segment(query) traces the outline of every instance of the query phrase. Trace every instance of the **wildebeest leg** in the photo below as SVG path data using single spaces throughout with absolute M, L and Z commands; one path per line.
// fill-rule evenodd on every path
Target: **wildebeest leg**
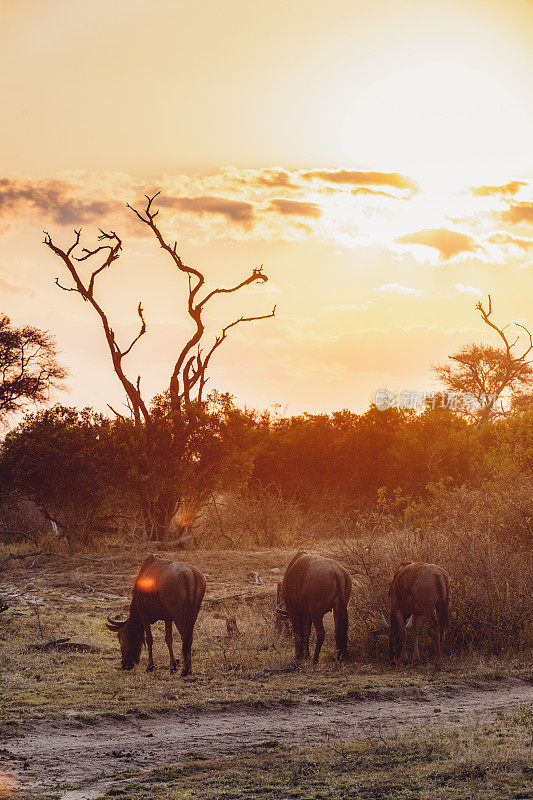
M 415 615 L 412 627 L 413 649 L 412 662 L 418 662 L 420 657 L 419 650 L 419 632 L 424 618 L 420 615 Z
M 293 630 L 295 651 L 295 661 L 298 662 L 302 661 L 304 656 L 304 621 L 302 617 L 298 615 L 291 616 L 291 621 Z
M 307 616 L 304 621 L 303 626 L 303 655 L 304 659 L 308 659 L 310 657 L 309 646 L 310 637 L 311 629 L 311 617 Z
M 147 646 L 148 652 L 148 659 L 147 672 L 150 672 L 154 670 L 154 666 L 152 649 L 153 639 L 151 631 L 151 627 L 148 623 L 145 626 L 145 638 Z
M 325 631 L 323 623 L 323 617 L 319 616 L 313 617 L 313 624 L 315 628 L 316 634 L 316 643 L 313 661 L 317 664 L 320 652 L 325 636 Z
M 182 640 L 182 646 L 183 666 L 181 675 L 184 677 L 190 675 L 192 671 L 191 653 L 192 645 L 194 624 L 186 623 L 184 629 L 180 632 Z
M 442 635 L 439 624 L 438 620 L 435 614 L 431 622 L 432 635 L 433 641 L 435 663 L 438 670 L 441 666 L 442 656 L 442 649 L 441 645 L 442 639 Z
M 165 641 L 167 645 L 169 651 L 170 659 L 170 673 L 175 673 L 177 669 L 177 663 L 173 651 L 173 644 L 172 621 L 165 620 Z
M 347 608 L 343 605 L 338 605 L 334 607 L 335 639 L 338 659 L 341 660 L 347 657 L 347 645 L 348 621 Z
M 401 612 L 397 610 L 395 613 L 396 620 L 398 625 L 398 637 L 400 645 L 400 651 L 398 659 L 398 664 L 402 665 L 406 663 L 408 659 L 406 645 L 407 639 L 405 627 L 405 623 L 404 618 Z

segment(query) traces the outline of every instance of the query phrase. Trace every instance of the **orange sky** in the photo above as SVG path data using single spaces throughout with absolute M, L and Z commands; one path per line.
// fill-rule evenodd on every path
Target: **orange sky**
M 184 285 L 124 205 L 161 188 L 160 228 L 179 240 L 183 258 L 205 270 L 211 285 L 229 285 L 263 262 L 270 282 L 213 304 L 209 330 L 212 335 L 235 315 L 267 313 L 277 303 L 277 319 L 234 331 L 212 368 L 212 384 L 235 393 L 240 401 L 263 407 L 278 401 L 289 412 L 366 408 L 375 388 L 424 389 L 432 387 L 431 365 L 471 338 L 490 340 L 472 306 L 491 291 L 498 319 L 532 325 L 533 179 L 533 3 L 524 1 L 347 2 L 190 2 L 131 0 L 0 0 L 0 74 L 3 112 L 0 154 L 0 308 L 18 323 L 32 323 L 55 332 L 71 377 L 63 402 L 104 407 L 121 399 L 95 319 L 79 298 L 54 287 L 62 266 L 41 243 L 43 228 L 65 244 L 80 225 L 91 244 L 99 226 L 112 226 L 125 240 L 124 255 L 100 281 L 99 295 L 125 340 L 136 328 L 136 304 L 142 299 L 150 332 L 130 357 L 132 374 L 142 371 L 148 396 L 168 383 L 169 365 L 188 324 L 183 312 Z

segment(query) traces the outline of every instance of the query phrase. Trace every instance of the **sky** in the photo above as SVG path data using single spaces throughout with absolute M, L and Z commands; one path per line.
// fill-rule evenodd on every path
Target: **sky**
M 128 0 L 0 0 L 0 74 L 2 105 L 0 136 L 0 309 L 17 324 L 32 324 L 53 332 L 69 374 L 68 390 L 54 399 L 102 410 L 123 400 L 94 311 L 74 293 L 60 291 L 54 278 L 69 286 L 64 267 L 42 242 L 45 229 L 61 247 L 73 243 L 73 229 L 82 228 L 82 246 L 94 247 L 99 228 L 116 230 L 125 244 L 121 258 L 97 278 L 96 292 L 121 342 L 128 343 L 137 332 L 137 303 L 142 300 L 148 331 L 126 360 L 130 377 L 141 374 L 146 398 L 166 388 L 177 351 L 191 328 L 185 310 L 187 286 L 126 203 L 142 208 L 144 194 L 159 191 L 159 226 L 186 262 L 204 271 L 209 287 L 234 285 L 261 263 L 269 280 L 209 304 L 207 338 L 237 317 L 269 313 L 276 304 L 276 317 L 233 330 L 212 363 L 210 385 L 233 393 L 239 403 L 265 408 L 278 403 L 285 414 L 367 408 L 377 388 L 426 391 L 437 386 L 431 368 L 470 340 L 498 344 L 474 308 L 491 293 L 496 321 L 533 326 L 533 2 L 529 0 L 333 0 L 329 2 Z

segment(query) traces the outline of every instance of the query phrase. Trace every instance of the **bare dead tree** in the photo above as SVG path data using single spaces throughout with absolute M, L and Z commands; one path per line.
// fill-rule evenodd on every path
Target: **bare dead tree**
M 201 293 L 207 280 L 201 271 L 184 263 L 177 250 L 177 242 L 167 242 L 156 221 L 159 211 L 153 209 L 153 202 L 160 192 L 150 196 L 146 195 L 146 205 L 141 211 L 127 204 L 139 220 L 150 229 L 162 249 L 167 253 L 178 270 L 186 276 L 188 285 L 187 312 L 194 324 L 194 330 L 179 352 L 171 372 L 168 389 L 171 409 L 177 420 L 202 405 L 205 386 L 208 379 L 207 369 L 215 352 L 226 339 L 230 330 L 241 324 L 254 322 L 275 316 L 275 305 L 270 313 L 253 316 L 241 316 L 224 326 L 209 347 L 203 348 L 205 330 L 204 313 L 210 300 L 218 295 L 235 293 L 254 282 L 265 283 L 268 279 L 260 265 L 236 285 L 226 288 L 217 288 Z M 45 232 L 44 242 L 63 262 L 72 280 L 72 286 L 63 285 L 56 277 L 56 285 L 64 291 L 77 293 L 92 306 L 100 319 L 115 372 L 124 389 L 130 414 L 136 428 L 149 431 L 153 421 L 153 414 L 147 401 L 142 396 L 140 375 L 134 380 L 127 376 L 123 362 L 147 330 L 147 326 L 141 302 L 136 307 L 140 323 L 137 335 L 125 346 L 119 345 L 108 315 L 95 295 L 97 280 L 121 255 L 122 241 L 116 232 L 100 230 L 99 245 L 91 249 L 81 246 L 81 230 L 74 230 L 75 239 L 66 250 L 55 243 L 49 233 Z M 166 494 L 166 506 L 175 508 L 179 500 L 167 486 Z M 89 262 L 93 267 L 89 278 L 84 280 L 80 273 L 79 264 Z M 109 406 L 118 418 L 126 418 Z
M 520 323 L 515 322 L 514 325 L 524 331 L 527 337 L 527 343 L 522 353 L 518 354 L 512 351 L 520 340 L 520 331 L 511 343 L 504 332 L 509 328 L 509 324 L 499 328 L 490 318 L 492 313 L 492 304 L 491 295 L 488 294 L 488 307 L 485 309 L 481 301 L 476 302 L 476 308 L 480 313 L 485 323 L 497 333 L 503 342 L 505 353 L 505 371 L 495 391 L 495 397 L 490 410 L 492 410 L 494 403 L 508 387 L 510 387 L 516 382 L 524 384 L 530 384 L 533 376 L 533 371 L 531 367 L 532 360 L 527 361 L 527 357 L 533 350 L 533 336 L 529 329 Z
M 265 282 L 269 279 L 263 272 L 263 267 L 253 268 L 251 273 L 238 284 L 229 288 L 215 288 L 201 299 L 197 296 L 205 283 L 205 277 L 198 269 L 184 264 L 177 251 L 177 241 L 172 245 L 165 240 L 155 221 L 160 211 L 152 211 L 152 203 L 160 192 L 152 196 L 145 195 L 147 202 L 142 212 L 127 204 L 141 222 L 150 228 L 161 247 L 167 252 L 178 269 L 188 277 L 188 294 L 187 311 L 195 325 L 195 330 L 180 351 L 171 374 L 169 387 L 172 409 L 178 410 L 193 400 L 201 403 L 207 376 L 206 370 L 213 354 L 227 337 L 228 331 L 237 325 L 265 319 L 275 316 L 275 305 L 271 313 L 255 316 L 242 316 L 224 327 L 204 357 L 201 344 L 205 329 L 203 314 L 208 302 L 216 295 L 234 293 L 256 281 Z M 77 292 L 83 299 L 91 304 L 100 318 L 106 338 L 115 372 L 125 390 L 136 423 L 150 423 L 150 414 L 140 391 L 141 376 L 137 377 L 135 383 L 128 379 L 124 371 L 122 362 L 147 330 L 141 303 L 138 304 L 137 312 L 140 319 L 140 331 L 124 350 L 119 346 L 107 315 L 94 295 L 96 278 L 119 258 L 122 248 L 122 241 L 114 231 L 107 233 L 100 229 L 98 240 L 106 243 L 93 249 L 83 248 L 78 256 L 82 229 L 75 231 L 75 242 L 65 251 L 54 243 L 46 231 L 44 242 L 64 263 L 75 284 L 71 287 L 63 286 L 56 277 L 56 285 L 65 291 Z M 103 260 L 92 272 L 88 282 L 84 283 L 79 273 L 77 263 L 87 261 L 99 255 L 104 256 Z
M 480 313 L 485 323 L 497 333 L 503 343 L 505 354 L 505 362 L 504 371 L 494 389 L 492 398 L 481 413 L 480 422 L 485 422 L 493 412 L 495 403 L 499 400 L 507 388 L 514 388 L 515 384 L 522 385 L 532 384 L 533 372 L 531 365 L 531 360 L 527 361 L 527 357 L 533 350 L 533 337 L 529 329 L 520 323 L 515 322 L 514 326 L 525 332 L 527 339 L 527 344 L 520 354 L 512 351 L 520 340 L 520 330 L 511 343 L 505 332 L 509 327 L 509 323 L 501 328 L 490 318 L 492 314 L 492 303 L 491 296 L 489 293 L 487 309 L 480 300 L 476 304 L 476 308 Z
M 450 357 L 453 364 L 436 365 L 433 369 L 446 386 L 453 392 L 462 392 L 474 395 L 478 402 L 479 409 L 470 413 L 481 425 L 496 414 L 505 414 L 504 398 L 509 392 L 513 396 L 525 388 L 531 386 L 533 379 L 532 360 L 528 360 L 528 356 L 533 350 L 533 337 L 529 329 L 520 323 L 514 322 L 515 327 L 520 329 L 512 341 L 506 332 L 511 325 L 498 326 L 492 318 L 492 299 L 489 293 L 487 307 L 479 300 L 475 306 L 485 323 L 498 334 L 502 343 L 501 347 L 471 343 L 464 346 Z M 522 331 L 526 334 L 526 342 L 520 352 L 516 350 L 522 335 Z
M 167 252 L 178 269 L 188 276 L 188 300 L 187 305 L 188 313 L 196 326 L 192 335 L 184 345 L 179 354 L 172 373 L 169 386 L 172 410 L 180 409 L 183 402 L 189 403 L 193 398 L 201 403 L 205 383 L 207 379 L 206 370 L 213 354 L 226 338 L 229 330 L 237 325 L 269 318 L 275 316 L 276 305 L 269 314 L 247 317 L 243 316 L 225 326 L 204 357 L 201 347 L 201 342 L 205 329 L 202 314 L 208 302 L 216 295 L 234 293 L 257 281 L 265 282 L 269 279 L 263 272 L 263 267 L 253 268 L 251 273 L 238 284 L 229 288 L 215 288 L 200 300 L 198 295 L 205 283 L 205 277 L 199 270 L 184 264 L 177 251 L 177 241 L 172 245 L 165 241 L 155 221 L 159 211 L 152 211 L 153 200 L 158 196 L 159 192 L 151 197 L 145 195 L 147 203 L 143 214 L 128 204 L 129 208 L 134 212 L 141 222 L 150 228 L 162 249 Z

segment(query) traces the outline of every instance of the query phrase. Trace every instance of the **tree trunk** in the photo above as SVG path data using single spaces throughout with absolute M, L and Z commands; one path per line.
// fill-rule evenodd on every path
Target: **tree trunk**
M 176 512 L 179 502 L 179 492 L 171 487 L 159 494 L 159 496 L 145 499 L 142 508 L 142 513 L 146 534 L 151 541 L 164 541 L 168 536 L 169 529 Z

